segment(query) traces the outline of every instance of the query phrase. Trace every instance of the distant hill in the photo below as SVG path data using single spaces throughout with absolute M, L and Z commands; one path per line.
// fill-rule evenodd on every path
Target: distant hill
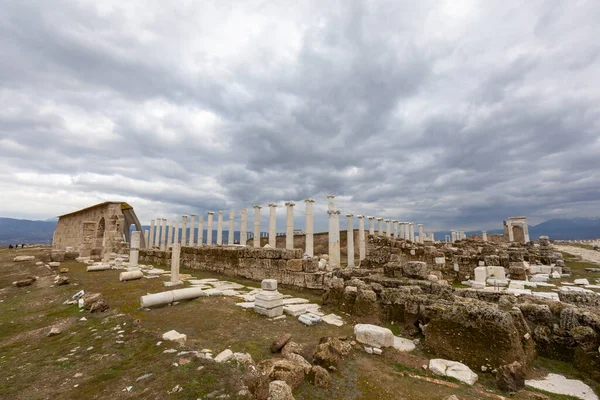
M 57 220 L 47 221 L 36 221 L 20 219 L 6 218 L 0 218 L 0 245 L 5 246 L 12 244 L 27 244 L 31 243 L 42 244 L 47 244 L 51 243 Z
M 541 236 L 548 236 L 552 239 L 566 240 L 573 239 L 595 239 L 600 237 L 600 218 L 594 218 L 552 219 L 529 228 L 531 240 L 536 240 Z M 51 243 L 57 220 L 37 221 L 0 217 L 0 246 L 19 243 Z M 450 235 L 450 231 L 440 231 L 435 233 L 436 240 L 444 240 L 445 235 Z M 487 230 L 488 234 L 503 234 L 503 229 Z M 480 234 L 480 231 L 468 231 L 466 235 Z M 239 231 L 234 233 L 235 241 L 239 241 Z M 223 234 L 226 241 L 228 231 L 224 230 Z M 213 238 L 216 238 L 216 230 L 213 230 Z M 206 241 L 206 229 L 203 235 Z M 150 226 L 143 226 L 144 231 Z

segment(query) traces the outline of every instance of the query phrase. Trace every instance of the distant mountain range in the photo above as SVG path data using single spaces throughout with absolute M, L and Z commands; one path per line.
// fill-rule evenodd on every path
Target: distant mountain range
M 600 237 L 600 218 L 594 218 L 552 219 L 534 226 L 529 226 L 530 238 L 535 241 L 541 236 L 548 236 L 552 239 L 568 240 L 571 239 L 595 239 Z M 57 220 L 37 221 L 8 218 L 4 218 L 0 217 L 0 246 L 7 246 L 8 244 L 25 243 L 51 243 Z M 450 231 L 440 231 L 435 233 L 436 240 L 444 240 L 445 235 L 450 235 Z M 497 229 L 495 230 L 487 230 L 488 234 L 502 234 L 504 229 Z M 482 231 L 468 231 L 466 235 L 479 234 Z M 235 241 L 239 240 L 239 232 L 235 231 Z M 223 235 L 227 239 L 227 231 L 223 231 Z M 216 229 L 213 233 L 213 237 L 216 237 Z M 150 229 L 147 225 L 142 229 Z M 206 230 L 204 236 L 206 239 Z

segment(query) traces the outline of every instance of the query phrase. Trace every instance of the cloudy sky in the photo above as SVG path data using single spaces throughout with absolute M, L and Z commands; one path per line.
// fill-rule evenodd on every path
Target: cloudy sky
M 526 214 L 534 224 L 553 217 L 600 216 L 600 1 L 462 1 L 294 1 L 290 0 L 206 1 L 136 1 L 0 0 L 0 217 L 46 219 L 106 200 L 130 201 L 144 224 L 154 217 L 242 208 L 272 202 L 297 201 L 298 225 L 303 226 L 304 198 L 315 197 L 316 229 L 325 230 L 325 194 L 334 193 L 340 210 L 424 223 L 430 229 L 494 229 L 510 216 Z

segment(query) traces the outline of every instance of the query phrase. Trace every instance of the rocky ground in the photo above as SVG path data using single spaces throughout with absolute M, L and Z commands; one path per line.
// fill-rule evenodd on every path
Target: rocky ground
M 583 260 L 600 265 L 600 251 L 585 248 L 577 246 L 557 244 L 553 244 L 559 251 L 564 252 L 578 256 L 582 258 Z
M 353 340 L 354 324 L 369 320 L 345 315 L 338 310 L 322 307 L 325 313 L 333 312 L 343 317 L 345 324 L 340 327 L 323 323 L 307 327 L 292 317 L 274 321 L 234 305 L 240 300 L 229 297 L 204 297 L 174 305 L 145 310 L 139 307 L 140 296 L 163 291 L 162 278 L 119 282 L 119 271 L 85 272 L 87 266 L 75 261 L 62 262 L 60 268 L 69 268 L 61 276 L 68 277 L 69 284 L 58 286 L 54 283 L 59 268 L 46 268 L 50 249 L 1 250 L 0 255 L 0 398 L 12 399 L 85 398 L 172 398 L 176 399 L 249 398 L 246 378 L 253 365 L 270 358 L 281 359 L 281 353 L 271 353 L 271 343 L 283 333 L 290 333 L 300 352 L 310 363 L 322 337 L 340 338 L 350 350 L 329 373 L 330 383 L 316 386 L 308 376 L 299 382 L 294 391 L 295 399 L 443 399 L 454 394 L 459 399 L 504 398 L 497 389 L 492 375 L 480 373 L 478 382 L 471 386 L 438 376 L 423 368 L 432 357 L 419 347 L 409 354 L 386 347 L 381 355 L 369 354 Z M 89 293 L 101 293 L 110 308 L 106 311 L 93 313 L 74 304 L 63 304 L 81 289 Z M 199 356 L 206 348 L 216 355 L 227 349 L 251 355 L 253 364 L 231 361 L 220 363 Z M 540 359 L 528 377 L 542 376 L 550 370 L 565 373 L 570 377 L 577 377 L 577 371 Z M 320 303 L 320 292 L 279 288 L 282 293 Z M 523 390 L 513 398 L 522 399 L 573 398 Z M 171 330 L 186 334 L 188 339 L 182 344 L 163 340 L 162 335 Z M 29 277 L 38 278 L 27 286 L 17 287 L 12 283 Z M 181 270 L 200 279 L 220 277 L 210 274 Z M 16 255 L 34 255 L 35 260 L 14 262 Z M 257 286 L 258 283 L 235 279 L 240 284 Z M 387 326 L 399 335 L 398 327 Z

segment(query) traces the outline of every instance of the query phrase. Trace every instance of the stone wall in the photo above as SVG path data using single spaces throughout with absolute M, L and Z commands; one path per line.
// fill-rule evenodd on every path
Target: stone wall
M 180 267 L 212 272 L 235 277 L 241 277 L 257 281 L 264 279 L 275 279 L 282 284 L 292 285 L 304 288 L 319 289 L 324 289 L 324 278 L 327 273 L 318 270 L 318 258 L 302 259 L 303 251 L 300 249 L 288 250 L 280 248 L 259 248 L 231 246 L 204 246 L 200 247 L 181 247 Z M 157 264 L 170 265 L 171 251 L 165 251 L 146 249 L 140 249 L 140 262 L 151 264 Z

